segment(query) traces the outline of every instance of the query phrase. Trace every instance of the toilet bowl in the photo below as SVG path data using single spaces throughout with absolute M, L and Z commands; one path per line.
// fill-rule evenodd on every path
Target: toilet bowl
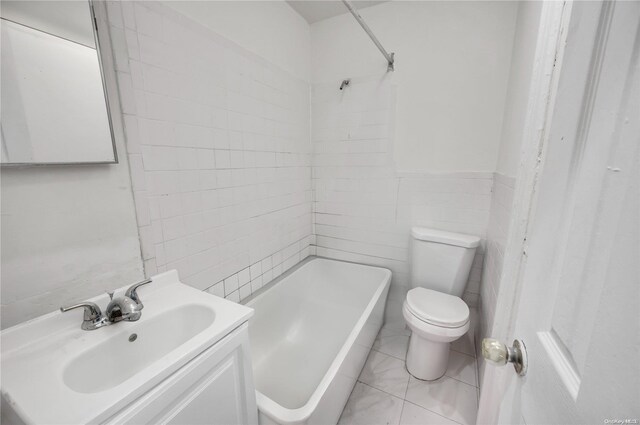
M 407 353 L 406 363 L 408 372 L 415 377 L 422 380 L 436 380 L 445 374 L 448 362 L 450 343 L 460 338 L 469 330 L 469 310 L 467 305 L 458 297 L 423 288 L 415 288 L 410 290 L 403 305 L 403 316 L 408 326 L 412 332 Z
M 431 229 L 414 227 L 412 231 L 411 277 L 410 284 L 413 289 L 408 292 L 403 307 L 403 317 L 412 332 L 406 359 L 407 370 L 416 378 L 424 380 L 434 380 L 443 376 L 447 368 L 450 343 L 463 336 L 469 329 L 469 308 L 461 298 L 465 288 L 477 246 L 480 241 L 479 237 Z

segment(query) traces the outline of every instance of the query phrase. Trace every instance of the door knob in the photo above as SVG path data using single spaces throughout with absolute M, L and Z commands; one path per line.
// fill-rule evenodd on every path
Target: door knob
M 495 339 L 489 338 L 484 338 L 482 341 L 481 348 L 482 354 L 485 359 L 499 365 L 504 365 L 508 363 L 513 363 L 515 369 L 518 375 L 522 376 L 526 375 L 527 369 L 527 357 L 525 343 L 521 340 L 514 340 L 511 348 Z

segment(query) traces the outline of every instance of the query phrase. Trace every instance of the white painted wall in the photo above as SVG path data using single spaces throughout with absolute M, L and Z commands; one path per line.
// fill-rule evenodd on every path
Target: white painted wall
M 142 277 L 142 265 L 127 163 L 115 165 L 52 167 L 13 169 L 2 168 L 2 328 L 7 327 L 54 310 L 63 305 L 96 295 L 102 291 L 132 283 Z
M 306 21 L 283 0 L 272 0 L 270 1 L 163 1 L 163 3 L 220 35 L 236 43 L 245 49 L 262 57 L 296 77 L 309 81 L 310 77 L 310 28 Z
M 507 99 L 505 109 L 497 168 L 494 178 L 494 186 L 492 196 L 489 222 L 487 230 L 486 252 L 481 284 L 480 309 L 480 325 L 477 329 L 478 338 L 486 337 L 493 326 L 499 292 L 501 287 L 505 247 L 509 237 L 511 216 L 517 171 L 520 160 L 520 149 L 522 141 L 531 83 L 533 63 L 535 56 L 542 2 L 527 2 L 519 3 Z M 478 354 L 479 376 L 481 383 L 484 373 L 485 363 L 483 357 Z
M 121 122 L 117 114 L 118 97 L 113 72 L 108 72 L 114 65 L 107 48 L 103 60 L 107 71 L 106 76 L 112 103 L 117 150 L 120 155 L 120 163 L 111 165 L 25 167 L 0 169 L 2 198 L 1 209 L 1 269 L 2 329 L 52 311 L 63 305 L 95 296 L 104 290 L 122 286 L 142 278 L 143 272 L 134 206 Z M 102 27 L 105 16 L 102 7 L 95 9 Z
M 496 171 L 501 174 L 510 177 L 516 177 L 519 161 L 522 136 L 533 67 L 534 54 L 542 3 L 533 1 L 519 2 L 517 17 L 516 30 L 514 39 L 510 73 L 503 119 L 499 153 Z
M 396 52 L 396 69 L 392 78 L 397 90 L 394 157 L 398 170 L 437 172 L 479 171 L 494 172 L 497 162 L 505 98 L 509 73 L 517 5 L 513 2 L 415 2 L 395 1 L 363 9 L 361 14 L 388 51 Z M 342 15 L 312 25 L 312 82 L 317 83 L 332 83 L 337 86 L 342 79 L 366 76 L 383 76 L 386 71 L 386 61 L 351 15 Z
M 312 231 L 311 200 L 311 147 L 309 139 L 309 83 L 285 70 L 162 3 L 112 3 L 109 12 L 118 76 L 121 95 L 143 258 L 147 276 L 166 270 L 177 269 L 184 283 L 236 301 L 242 300 L 311 253 Z M 237 18 L 234 24 L 247 29 L 248 24 Z M 214 11 L 218 7 L 209 2 Z

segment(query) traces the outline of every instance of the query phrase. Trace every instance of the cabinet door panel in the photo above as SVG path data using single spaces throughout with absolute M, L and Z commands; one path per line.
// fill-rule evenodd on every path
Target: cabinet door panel
M 173 406 L 150 422 L 155 423 L 181 425 L 188 424 L 193 425 L 218 424 L 222 425 L 231 424 L 239 424 L 243 422 L 241 401 L 238 397 L 240 380 L 238 374 L 238 363 L 235 355 L 230 357 L 214 368 L 198 382 L 187 390 L 186 394 Z
M 105 424 L 126 424 L 135 425 L 150 424 L 197 425 L 201 424 L 214 425 L 257 423 L 257 411 L 250 363 L 247 328 L 245 323 L 214 346 L 208 349 L 120 412 L 109 419 Z

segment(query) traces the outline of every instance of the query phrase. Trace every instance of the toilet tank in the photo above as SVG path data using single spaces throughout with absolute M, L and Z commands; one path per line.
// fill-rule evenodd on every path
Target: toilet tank
M 411 287 L 422 287 L 461 297 L 464 291 L 472 265 L 476 249 L 481 239 L 475 236 L 455 233 L 426 228 L 414 227 L 411 232 L 412 239 L 411 254 L 411 270 L 410 283 Z

